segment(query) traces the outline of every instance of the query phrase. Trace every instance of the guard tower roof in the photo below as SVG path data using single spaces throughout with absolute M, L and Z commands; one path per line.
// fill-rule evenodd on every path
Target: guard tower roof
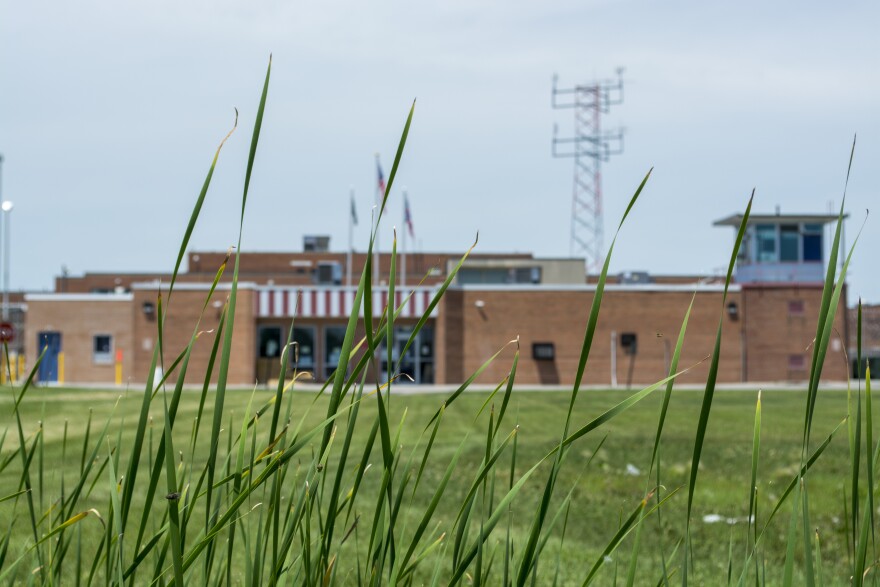
M 766 223 L 780 224 L 785 223 L 800 223 L 823 224 L 835 222 L 838 218 L 838 214 L 751 214 L 749 218 L 749 224 Z M 714 222 L 713 226 L 730 226 L 737 227 L 742 223 L 743 214 L 734 214 Z M 848 214 L 844 214 L 844 218 L 848 218 Z

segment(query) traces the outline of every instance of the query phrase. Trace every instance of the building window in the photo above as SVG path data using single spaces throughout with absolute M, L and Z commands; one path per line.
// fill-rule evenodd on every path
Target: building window
M 537 267 L 522 267 L 511 270 L 512 274 L 509 278 L 511 283 L 520 284 L 541 284 L 541 268 L 536 266 Z
M 805 313 L 804 304 L 804 300 L 790 300 L 788 303 L 788 312 L 789 316 L 803 316 Z
M 345 326 L 328 326 L 323 329 L 324 337 L 324 373 L 325 379 L 329 379 L 338 366 L 346 330 Z
M 800 236 L 799 225 L 782 225 L 780 228 L 780 260 L 783 262 L 799 262 L 799 246 Z
M 758 260 L 760 262 L 778 262 L 777 245 L 777 234 L 776 225 L 768 224 L 760 224 L 756 226 L 756 233 Z
M 401 355 L 413 335 L 413 326 L 403 326 L 394 328 L 391 353 L 392 365 L 388 364 L 387 346 L 384 341 L 380 346 L 377 357 L 380 361 L 381 381 L 386 382 L 390 376 L 400 375 L 397 383 L 434 383 L 434 339 L 433 328 L 425 325 L 415 336 L 405 354 Z
M 821 224 L 805 224 L 803 228 L 803 261 L 808 262 L 822 262 L 822 236 L 823 228 Z
M 258 337 L 258 358 L 275 358 L 280 357 L 281 352 L 282 340 L 281 328 L 277 326 L 264 326 L 259 328 Z
M 790 371 L 801 371 L 806 369 L 806 360 L 803 354 L 795 354 L 793 355 L 789 355 L 788 362 L 788 367 Z
M 510 273 L 508 269 L 495 267 L 462 267 L 459 271 L 457 277 L 458 283 L 465 285 L 472 284 L 502 284 L 509 283 L 510 277 Z
M 314 327 L 295 327 L 293 335 L 294 347 L 291 351 L 290 358 L 290 362 L 291 366 L 298 370 L 315 370 L 316 335 Z
M 861 365 L 859 365 L 858 360 L 854 358 L 851 360 L 852 372 L 852 378 L 857 379 L 865 379 L 867 374 L 867 367 L 870 367 L 872 373 L 880 373 L 880 356 L 875 356 L 873 357 L 862 357 Z
M 551 361 L 555 360 L 555 347 L 553 342 L 536 342 L 532 344 L 532 356 L 534 360 Z
M 101 334 L 93 336 L 93 362 L 96 364 L 111 364 L 113 361 L 113 337 L 108 334 Z
M 341 263 L 333 261 L 326 262 L 322 261 L 317 264 L 314 275 L 314 283 L 324 285 L 341 285 L 342 281 L 342 267 Z

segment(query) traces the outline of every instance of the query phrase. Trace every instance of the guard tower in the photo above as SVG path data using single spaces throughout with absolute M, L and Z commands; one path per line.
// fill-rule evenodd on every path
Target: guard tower
M 826 249 L 831 246 L 832 241 L 825 243 L 826 225 L 836 222 L 839 217 L 835 214 L 776 214 L 771 215 L 750 214 L 736 266 L 735 281 L 742 284 L 756 283 L 816 284 L 824 281 L 825 273 Z M 742 214 L 735 214 L 715 222 L 714 226 L 730 226 L 737 230 L 743 218 Z

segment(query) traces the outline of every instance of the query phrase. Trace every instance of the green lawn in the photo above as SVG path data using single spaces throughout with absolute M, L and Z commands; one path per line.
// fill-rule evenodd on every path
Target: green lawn
M 626 517 L 656 483 L 646 476 L 663 389 L 574 444 L 561 471 L 550 517 L 573 486 L 573 498 L 559 565 L 560 584 L 578 584 Z M 722 584 L 726 579 L 732 541 L 734 575 L 743 569 L 756 391 L 718 391 L 715 397 L 696 490 L 692 532 L 694 556 L 693 584 Z M 30 389 L 20 408 L 26 441 L 43 423 L 43 443 L 35 450 L 32 480 L 38 517 L 56 507 L 63 477 L 66 492 L 77 482 L 86 425 L 91 410 L 93 437 L 112 413 L 113 418 L 101 458 L 120 440 L 123 448 L 120 469 L 125 470 L 143 391 L 120 392 L 64 389 Z M 684 531 L 688 476 L 702 391 L 674 391 L 661 447 L 661 494 L 682 487 L 663 507 L 661 521 L 654 515 L 645 520 L 636 585 L 656 584 L 661 577 L 661 555 L 668 557 Z M 464 393 L 445 413 L 422 483 L 397 535 L 409 536 L 460 442 L 466 445 L 434 521 L 450 523 L 484 455 L 488 409 L 474 420 L 489 393 Z M 820 535 L 825 584 L 848 584 L 849 555 L 846 539 L 843 493 L 850 480 L 847 430 L 845 424 L 808 476 L 811 522 Z M 758 521 L 761 526 L 800 463 L 805 394 L 801 391 L 765 391 L 758 489 Z M 557 444 L 570 399 L 567 392 L 515 391 L 502 427 L 504 437 L 518 422 L 516 478 Z M 404 458 L 446 396 L 433 394 L 391 396 L 391 435 L 406 410 L 400 442 Z M 6 387 L 0 395 L 0 431 L 8 429 L 1 457 L 14 456 L 0 477 L 0 496 L 14 493 L 20 485 L 21 467 L 11 391 Z M 546 465 L 528 482 L 513 504 L 510 529 L 514 542 L 523 543 L 550 467 Z M 4 564 L 9 565 L 33 540 L 25 500 L 21 498 L 0 503 L 0 529 L 12 524 L 14 536 Z M 201 439 L 194 455 L 186 453 L 200 398 L 198 392 L 185 390 L 175 428 L 175 447 L 186 449 L 178 457 L 186 466 L 205 460 L 208 446 Z M 766 534 L 763 552 L 767 585 L 780 581 L 790 512 L 789 501 Z M 817 446 L 847 415 L 846 391 L 826 391 L 819 395 L 812 445 Z M 627 392 L 583 390 L 575 407 L 573 422 L 578 427 L 626 397 Z M 381 477 L 381 455 L 377 441 L 354 511 L 372 510 Z M 363 443 L 377 412 L 373 397 L 363 401 L 349 463 L 351 468 L 361 456 Z M 551 582 L 557 565 L 562 522 L 553 530 L 539 565 L 539 584 Z M 632 541 L 632 534 L 600 572 L 599 584 L 611 584 L 615 572 L 625 577 Z M 82 573 L 87 574 L 94 552 L 88 536 L 102 536 L 99 520 L 89 517 L 75 526 L 84 538 Z M 237 433 L 252 393 L 229 390 L 225 405 Z M 103 514 L 109 505 L 106 469 L 88 499 L 81 500 L 77 510 L 94 508 Z M 340 556 L 337 577 L 342 583 L 355 562 L 352 548 L 363 548 L 368 537 L 355 532 Z M 485 557 L 502 558 L 507 519 L 494 530 Z M 291 393 L 294 426 L 314 401 L 313 393 Z M 497 467 L 495 495 L 502 496 L 509 482 L 510 448 Z M 162 433 L 162 400 L 158 395 L 152 405 L 153 423 L 149 440 L 155 448 Z M 325 396 L 313 404 L 304 428 L 318 424 L 326 411 Z M 167 503 L 161 482 L 152 528 L 158 529 Z M 273 392 L 257 390 L 254 399 L 255 408 L 269 400 Z M 155 450 L 146 446 L 142 463 L 143 479 Z M 211 409 L 209 404 L 201 434 L 207 439 Z M 430 558 L 420 580 L 429 581 L 434 558 Z M 308 466 L 309 450 L 290 467 Z M 705 523 L 703 517 L 713 514 L 723 517 L 721 522 Z M 258 508 L 263 496 L 252 496 L 249 509 Z M 96 582 L 104 583 L 103 562 L 96 571 Z M 225 457 L 228 442 L 224 431 L 219 450 Z M 254 450 L 265 449 L 266 440 L 260 434 Z M 492 583 L 501 583 L 500 565 L 494 571 Z M 289 483 L 301 482 L 297 471 L 287 477 Z M 134 499 L 135 508 L 143 507 L 144 493 Z M 51 524 L 43 519 L 39 528 L 48 533 Z M 243 565 L 232 574 L 234 582 L 244 572 Z M 430 534 L 422 541 L 425 545 L 439 536 Z M 17 577 L 24 579 L 28 573 L 22 566 Z

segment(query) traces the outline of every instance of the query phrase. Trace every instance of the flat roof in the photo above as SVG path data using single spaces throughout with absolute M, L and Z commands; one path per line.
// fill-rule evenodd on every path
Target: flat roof
M 598 284 L 460 284 L 450 286 L 450 289 L 469 291 L 539 292 L 558 291 L 574 291 L 595 292 Z M 618 284 L 606 283 L 603 290 L 610 292 L 724 292 L 724 282 L 718 283 L 659 284 L 655 283 L 631 284 Z M 734 292 L 741 291 L 741 284 L 731 282 L 727 291 Z
M 765 223 L 771 223 L 775 224 L 786 223 L 805 223 L 826 224 L 838 221 L 838 214 L 750 214 L 748 224 Z M 713 226 L 729 226 L 738 227 L 741 223 L 743 218 L 743 214 L 734 214 L 714 222 Z M 847 219 L 849 215 L 845 213 L 843 217 Z
M 112 293 L 33 293 L 25 294 L 25 302 L 56 301 L 81 302 L 128 302 L 134 299 L 133 294 L 129 293 Z

